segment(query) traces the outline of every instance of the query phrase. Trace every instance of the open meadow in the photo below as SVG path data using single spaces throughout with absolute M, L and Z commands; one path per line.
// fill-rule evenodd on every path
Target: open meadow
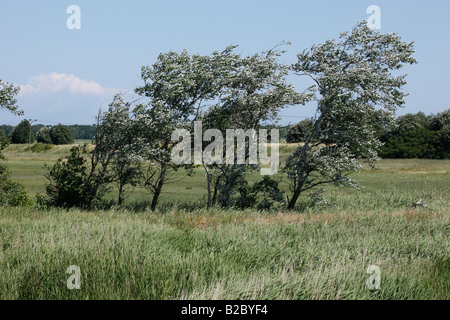
M 259 212 L 252 210 L 201 209 L 195 204 L 205 200 L 205 174 L 199 168 L 191 178 L 179 173 L 181 181 L 165 186 L 160 209 L 152 213 L 143 207 L 149 194 L 141 188 L 130 193 L 123 207 L 89 212 L 77 210 L 42 209 L 35 206 L 24 208 L 0 207 L 0 299 L 450 299 L 450 196 L 450 160 L 382 160 L 377 171 L 366 170 L 354 177 L 365 187 L 362 191 L 326 187 L 325 200 L 313 206 L 301 201 L 296 211 Z M 54 164 L 58 158 L 69 150 L 70 146 L 55 146 L 51 151 L 28 154 L 26 145 L 11 145 L 4 152 L 14 180 L 24 184 L 30 196 L 44 192 L 43 164 Z M 72 265 L 79 266 L 81 271 L 81 290 L 68 290 L 66 269 Z M 381 282 L 378 290 L 370 290 L 366 283 L 371 275 L 366 270 L 373 265 L 380 267 Z M 283 160 L 289 146 L 283 146 L 280 151 Z M 413 207 L 420 200 L 426 205 Z M 116 200 L 113 192 L 109 199 Z

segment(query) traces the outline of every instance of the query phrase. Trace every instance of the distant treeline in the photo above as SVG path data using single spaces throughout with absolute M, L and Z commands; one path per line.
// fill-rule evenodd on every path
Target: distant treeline
M 435 115 L 426 115 L 422 112 L 400 116 L 390 125 L 380 123 L 377 134 L 378 138 L 385 144 L 380 151 L 381 158 L 415 158 L 438 159 L 450 159 L 450 108 L 444 111 Z M 298 123 L 290 126 L 279 127 L 280 131 L 280 138 L 285 138 L 288 143 L 304 142 L 306 137 L 313 127 L 313 119 L 306 119 Z M 95 135 L 96 125 L 68 125 L 67 127 L 75 140 L 92 140 Z M 32 141 L 35 141 L 38 133 L 42 128 L 49 128 L 53 127 L 40 124 L 32 125 Z M 10 125 L 0 125 L 0 135 L 12 136 L 11 135 L 15 127 Z M 269 130 L 275 126 L 263 126 Z
M 377 134 L 378 137 L 384 144 L 379 153 L 382 158 L 413 158 L 436 159 L 446 159 L 450 158 L 450 108 L 444 111 L 435 115 L 426 115 L 422 112 L 400 116 L 391 124 L 386 124 L 380 123 Z M 304 142 L 314 124 L 313 119 L 306 119 L 298 123 L 289 127 L 286 131 L 286 141 L 289 143 Z
M 77 140 L 83 139 L 84 140 L 88 139 L 90 140 L 94 137 L 95 133 L 95 125 L 68 125 L 64 127 L 67 127 L 70 131 L 74 139 Z M 39 131 L 44 127 L 51 128 L 52 126 L 40 124 L 36 124 L 31 126 L 33 136 L 33 140 L 36 140 L 36 136 Z M 0 125 L 0 131 L 2 131 L 7 135 L 5 136 L 10 136 L 15 127 L 10 125 Z

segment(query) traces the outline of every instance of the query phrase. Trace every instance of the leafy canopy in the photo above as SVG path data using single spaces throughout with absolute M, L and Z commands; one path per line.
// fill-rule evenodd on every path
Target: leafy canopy
M 381 34 L 367 27 L 366 22 L 361 22 L 350 32 L 341 33 L 339 40 L 332 39 L 313 47 L 298 54 L 298 62 L 291 66 L 296 75 L 309 77 L 313 84 L 309 90 L 316 95 L 314 99 L 317 103 L 316 115 L 313 128 L 307 137 L 304 146 L 300 147 L 288 158 L 285 169 L 291 184 L 292 197 L 289 203 L 289 208 L 293 208 L 300 194 L 304 191 L 325 183 L 332 183 L 345 186 L 357 187 L 356 182 L 349 178 L 349 174 L 360 171 L 362 167 L 360 160 L 365 160 L 372 166 L 377 159 L 381 143 L 376 135 L 377 124 L 392 121 L 396 109 L 404 104 L 405 94 L 403 90 L 406 75 L 394 75 L 405 64 L 417 63 L 412 56 L 414 52 L 413 43 L 404 43 L 397 34 Z M 317 142 L 313 143 L 314 138 Z

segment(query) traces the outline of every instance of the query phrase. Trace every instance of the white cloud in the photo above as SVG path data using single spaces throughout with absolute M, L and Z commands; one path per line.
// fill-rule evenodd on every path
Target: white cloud
M 21 85 L 20 95 L 24 95 L 47 92 L 53 93 L 58 92 L 68 92 L 72 94 L 77 94 L 93 96 L 109 96 L 124 90 L 122 90 L 115 88 L 104 88 L 98 83 L 94 81 L 81 79 L 72 74 L 58 73 L 54 72 L 49 74 L 43 74 L 36 76 L 28 77 L 28 83 L 24 85 Z

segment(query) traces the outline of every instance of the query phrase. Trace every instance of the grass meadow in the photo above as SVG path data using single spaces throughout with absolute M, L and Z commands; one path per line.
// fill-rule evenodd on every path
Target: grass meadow
M 314 207 L 302 206 L 295 212 L 267 212 L 223 210 L 216 208 L 209 210 L 196 208 L 195 204 L 205 200 L 206 191 L 203 170 L 196 171 L 193 177 L 185 177 L 179 172 L 181 181 L 165 186 L 160 210 L 151 213 L 138 205 L 150 200 L 146 190 L 136 189 L 128 196 L 124 207 L 90 212 L 75 210 L 0 207 L 0 299 L 450 299 L 450 196 L 450 160 L 382 160 L 377 171 L 366 170 L 354 177 L 366 188 L 360 191 L 327 187 L 325 193 L 326 203 Z M 26 145 L 12 145 L 4 151 L 13 179 L 24 184 L 31 196 L 44 190 L 43 163 L 51 164 L 69 150 L 70 146 L 56 146 L 48 152 L 28 154 Z M 81 268 L 81 290 L 69 290 L 66 285 L 69 275 L 65 272 L 71 264 Z M 381 284 L 379 290 L 370 290 L 365 283 L 371 275 L 366 271 L 371 264 L 380 267 Z M 280 147 L 283 159 L 293 146 Z M 421 198 L 426 207 L 412 207 Z M 115 199 L 114 191 L 109 197 Z

